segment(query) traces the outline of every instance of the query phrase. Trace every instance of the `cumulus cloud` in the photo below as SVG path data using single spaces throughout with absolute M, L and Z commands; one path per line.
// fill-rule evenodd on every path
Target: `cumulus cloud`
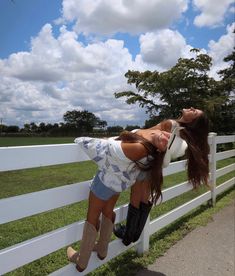
M 197 16 L 196 16 L 194 20 L 194 24 L 199 27 L 208 26 L 213 27 L 211 26 L 216 26 L 222 23 L 223 23 L 224 17 L 226 13 L 227 12 L 231 11 L 231 6 L 234 2 L 234 0 L 193 0 L 193 3 L 197 10 L 198 9 L 201 13 Z
M 46 81 L 55 81 L 61 79 L 62 73 L 59 66 L 60 54 L 58 50 L 58 41 L 53 37 L 51 28 L 51 24 L 46 24 L 42 29 L 39 34 L 36 38 L 32 39 L 30 52 L 20 52 L 11 54 L 7 60 L 4 60 L 4 66 L 3 70 L 6 75 L 13 76 L 20 79 L 24 80 L 39 81 L 41 80 Z
M 192 47 L 186 43 L 185 39 L 178 31 L 174 31 L 169 29 L 159 31 L 155 32 L 149 32 L 145 34 L 140 36 L 140 45 L 141 53 L 143 61 L 147 63 L 154 64 L 160 71 L 168 69 L 176 64 L 178 59 L 181 57 L 190 57 L 191 55 L 190 50 Z
M 62 105 L 61 101 L 56 100 L 51 97 L 47 93 L 43 93 L 40 85 L 32 84 L 29 82 L 23 82 L 15 78 L 0 76 L 0 98 L 1 104 L 0 117 L 3 118 L 3 121 L 8 124 L 15 124 L 16 121 L 20 125 L 27 122 L 35 121 L 48 121 L 48 117 L 50 117 L 50 120 L 54 122 L 60 119 L 57 114 Z
M 28 52 L 20 52 L 10 55 L 8 59 L 0 60 L 0 69 L 2 76 L 0 87 L 1 102 L 4 102 L 4 107 L 0 111 L 0 115 L 8 118 L 15 117 L 19 121 L 23 122 L 34 121 L 36 122 L 45 121 L 55 122 L 62 121 L 62 116 L 67 110 L 78 109 L 82 110 L 86 109 L 109 122 L 113 122 L 117 120 L 124 125 L 131 121 L 143 123 L 146 116 L 143 109 L 141 112 L 137 106 L 131 108 L 124 103 L 124 100 L 119 100 L 114 98 L 114 92 L 127 89 L 126 79 L 124 77 L 125 72 L 130 68 L 135 68 L 135 62 L 132 61 L 132 57 L 122 40 L 109 39 L 104 42 L 99 41 L 86 45 L 82 45 L 77 39 L 77 35 L 73 32 L 69 31 L 63 26 L 57 39 L 53 35 L 51 24 L 46 24 L 39 33 L 37 37 L 33 38 L 31 42 L 31 50 Z
M 130 65 L 132 58 L 127 48 L 124 48 L 124 42 L 120 40 L 109 39 L 104 42 L 97 42 L 83 46 L 77 39 L 77 35 L 73 32 L 67 31 L 65 27 L 61 27 L 61 33 L 57 39 L 53 37 L 52 31 L 52 27 L 50 24 L 46 24 L 42 29 L 37 37 L 32 39 L 32 46 L 30 52 L 20 52 L 10 55 L 8 59 L 2 61 L 2 69 L 6 75 L 13 76 L 26 81 L 38 81 L 53 82 L 63 80 L 69 81 L 84 77 L 88 74 L 99 72 L 104 72 L 108 73 L 113 71 L 117 72 L 119 67 L 126 68 Z
M 208 54 L 212 57 L 213 61 L 213 65 L 210 74 L 214 77 L 218 79 L 218 77 L 217 72 L 227 67 L 228 63 L 223 61 L 224 57 L 225 57 L 232 53 L 234 46 L 235 36 L 234 32 L 235 28 L 235 23 L 232 24 L 227 26 L 226 30 L 228 30 L 226 34 L 220 37 L 218 41 L 211 40 L 209 43 L 209 49 Z
M 83 0 L 79 1 L 73 0 L 63 0 L 63 18 L 68 21 L 76 21 L 75 28 L 77 33 L 82 33 L 86 35 L 91 34 L 110 35 L 119 32 L 126 32 L 134 34 L 138 34 L 143 32 L 156 30 L 162 28 L 166 28 L 177 19 L 181 16 L 182 13 L 186 11 L 188 0 L 150 0 L 146 2 L 141 0 L 115 0 L 115 2 L 108 0 Z
M 107 121 L 109 125 L 116 124 L 143 124 L 147 117 L 144 110 L 135 105 L 130 106 L 125 103 L 124 99 L 115 99 L 113 93 L 131 89 L 124 76 L 127 70 L 155 70 L 164 71 L 175 65 L 179 57 L 192 57 L 190 51 L 191 47 L 179 31 L 169 29 L 168 26 L 182 14 L 187 8 L 187 0 L 151 0 L 146 3 L 141 0 L 116 0 L 114 6 L 112 1 L 104 0 L 63 0 L 62 18 L 58 19 L 56 24 L 61 24 L 58 35 L 54 35 L 52 24 L 45 24 L 36 36 L 32 38 L 29 51 L 13 53 L 7 58 L 0 60 L 0 100 L 1 104 L 0 117 L 4 119 L 4 123 L 21 125 L 27 122 L 59 122 L 63 120 L 63 115 L 66 111 L 75 109 L 82 110 L 86 109 L 102 119 Z M 227 26 L 227 33 L 217 41 L 209 41 L 209 53 L 213 58 L 214 62 L 213 67 L 214 73 L 225 65 L 222 60 L 232 49 L 232 30 L 235 25 Z M 81 42 L 80 37 L 81 33 L 88 35 L 116 34 L 118 32 L 127 32 L 140 35 L 139 40 L 140 51 L 134 58 L 126 47 L 124 41 L 111 36 L 105 39 L 88 40 Z M 72 26 L 72 30 L 67 29 Z

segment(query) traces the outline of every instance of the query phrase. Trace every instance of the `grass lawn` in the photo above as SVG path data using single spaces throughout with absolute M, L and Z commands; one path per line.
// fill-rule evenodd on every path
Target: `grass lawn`
M 50 188 L 85 180 L 90 179 L 97 168 L 91 161 L 86 162 L 46 167 L 40 168 L 0 173 L 0 198 L 3 198 Z M 0 249 L 4 248 L 72 223 L 85 218 L 87 207 L 87 201 L 84 201 L 51 211 L 12 222 L 0 225 Z M 155 253 L 146 255 L 142 257 L 137 256 L 136 252 L 132 249 L 111 261 L 107 264 L 96 270 L 92 275 L 134 275 L 138 269 L 154 261 L 156 257 L 164 253 L 167 248 L 174 242 L 184 235 L 187 229 L 193 229 L 193 226 L 188 226 L 189 220 L 193 221 L 193 217 L 211 209 L 207 206 L 202 206 L 183 218 L 155 234 L 151 238 L 151 250 L 157 249 Z M 65 247 L 60 250 L 11 272 L 5 275 L 47 275 L 57 269 L 67 264 L 66 253 Z M 155 218 L 192 199 L 206 190 L 204 187 L 196 191 L 190 191 L 178 197 L 153 208 L 151 212 L 151 219 Z M 165 177 L 164 188 L 169 187 L 186 179 L 185 173 L 180 173 Z M 117 205 L 121 205 L 129 201 L 129 190 L 122 193 L 118 201 Z M 229 158 L 229 159 L 218 162 L 218 168 L 234 163 L 235 158 Z M 225 176 L 218 178 L 218 184 L 219 184 L 234 176 L 234 171 Z M 226 196 L 230 197 L 234 190 Z M 191 222 L 194 226 L 198 222 Z M 74 248 L 78 248 L 77 244 Z
M 133 248 L 129 250 L 95 271 L 90 275 L 127 276 L 134 275 L 140 269 L 153 262 L 178 240 L 198 225 L 205 224 L 210 218 L 212 214 L 230 202 L 235 195 L 234 187 L 222 195 L 223 197 L 219 196 L 217 204 L 215 208 L 211 208 L 206 204 L 196 209 L 180 219 L 151 236 L 150 243 L 150 251 L 142 257 L 138 256 Z M 96 165 L 90 161 L 85 162 L 45 167 L 0 173 L 0 198 L 4 198 L 70 184 L 90 179 L 94 174 L 96 170 Z M 87 201 L 83 201 L 78 203 L 12 222 L 0 225 L 0 249 L 2 249 L 72 223 L 85 218 L 87 209 Z M 7 274 L 13 276 L 26 276 L 47 275 L 69 263 L 66 258 L 66 247 Z M 151 220 L 179 206 L 207 190 L 203 187 L 197 191 L 190 191 L 178 197 L 151 209 Z M 186 180 L 186 174 L 183 172 L 164 177 L 164 188 L 172 186 Z M 129 190 L 122 193 L 117 203 L 117 207 L 129 201 Z M 218 161 L 217 168 L 220 168 L 235 162 L 235 158 Z M 229 179 L 235 176 L 234 171 L 216 180 L 219 185 Z M 65 143 L 65 140 L 59 138 L 55 143 Z M 45 144 L 52 143 L 45 138 Z M 67 143 L 72 142 L 74 138 L 64 138 L 72 140 Z M 0 138 L 1 145 L 4 143 Z M 22 142 L 26 142 L 23 138 Z M 78 248 L 77 243 L 75 248 Z
M 9 146 L 16 146 L 35 145 L 56 144 L 71 143 L 73 143 L 75 137 L 0 137 L 0 147 Z

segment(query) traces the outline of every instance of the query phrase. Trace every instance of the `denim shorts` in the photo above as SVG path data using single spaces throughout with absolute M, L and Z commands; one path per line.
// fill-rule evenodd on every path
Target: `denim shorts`
M 93 180 L 91 184 L 90 189 L 95 195 L 97 197 L 100 199 L 105 201 L 110 199 L 113 195 L 116 195 L 120 193 L 114 191 L 103 184 L 103 183 L 100 179 L 98 175 L 96 175 Z

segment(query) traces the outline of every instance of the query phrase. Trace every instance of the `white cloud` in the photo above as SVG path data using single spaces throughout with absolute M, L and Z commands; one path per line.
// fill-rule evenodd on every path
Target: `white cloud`
M 63 114 L 68 110 L 78 109 L 82 110 L 86 109 L 105 120 L 110 124 L 142 124 L 147 117 L 144 110 L 135 105 L 127 105 L 123 99 L 114 99 L 114 92 L 130 90 L 124 75 L 128 69 L 141 71 L 148 70 L 167 70 L 177 62 L 179 57 L 191 57 L 190 49 L 192 48 L 178 31 L 167 29 L 168 25 L 178 18 L 186 10 L 188 1 L 178 0 L 150 0 L 147 4 L 143 1 L 115 0 L 115 6 L 111 5 L 111 1 L 105 0 L 83 0 L 79 1 L 63 0 L 63 17 L 58 24 L 62 22 L 66 24 L 66 20 L 76 24 L 75 31 L 68 31 L 66 25 L 62 25 L 57 38 L 53 33 L 53 29 L 51 24 L 44 25 L 38 35 L 31 39 L 31 50 L 12 54 L 6 59 L 0 59 L 0 100 L 1 104 L 0 117 L 9 124 L 21 124 L 27 122 L 48 122 L 52 123 L 62 121 Z M 133 33 L 142 33 L 139 38 L 140 50 L 134 59 L 122 40 L 112 39 L 94 40 L 88 44 L 83 44 L 79 39 L 79 32 L 90 34 L 101 34 L 116 33 L 118 30 Z M 232 26 L 227 28 L 228 33 L 218 40 L 209 42 L 209 53 L 214 57 L 213 71 L 223 67 L 222 58 L 231 51 L 232 43 Z
M 109 39 L 104 42 L 100 42 L 89 44 L 86 47 L 77 41 L 76 33 L 67 31 L 65 27 L 61 27 L 61 32 L 57 40 L 54 38 L 52 32 L 52 27 L 50 24 L 46 24 L 36 38 L 32 39 L 32 47 L 30 52 L 20 52 L 10 55 L 7 60 L 2 61 L 2 69 L 6 75 L 13 76 L 26 81 L 37 81 L 52 82 L 64 80 L 70 81 L 83 78 L 87 76 L 87 74 L 96 73 L 100 71 L 108 73 L 122 71 L 130 65 L 132 61 L 132 58 L 127 48 L 124 48 L 124 42 L 120 40 Z
M 65 27 L 61 28 L 58 38 L 53 37 L 52 28 L 50 24 L 46 24 L 42 29 L 37 37 L 33 38 L 31 42 L 32 47 L 30 52 L 21 52 L 10 55 L 8 59 L 0 60 L 0 70 L 2 74 L 0 89 L 0 93 L 4 108 L 0 109 L 0 116 L 8 117 L 8 121 L 14 120 L 13 118 L 22 123 L 30 121 L 38 122 L 43 121 L 57 122 L 62 121 L 62 116 L 67 110 L 78 109 L 86 109 L 109 122 L 113 122 L 117 120 L 124 125 L 132 121 L 143 124 L 146 116 L 143 109 L 141 112 L 137 106 L 127 106 L 122 99 L 119 100 L 114 98 L 114 92 L 125 90 L 128 87 L 124 75 L 129 68 L 135 68 L 135 64 L 132 60 L 132 57 L 127 48 L 124 47 L 124 42 L 120 40 L 109 39 L 104 42 L 98 42 L 86 45 L 88 46 L 83 45 L 78 41 L 75 33 L 67 31 Z
M 1 76 L 0 81 L 0 96 L 1 104 L 0 117 L 4 118 L 4 122 L 8 124 L 15 124 L 16 121 L 21 127 L 23 123 L 34 121 L 48 121 L 48 119 L 52 122 L 61 121 L 61 119 L 58 115 L 58 109 L 60 109 L 62 105 L 62 102 L 52 97 L 48 94 L 43 91 L 40 84 L 33 84 L 29 82 L 23 82 L 15 78 Z
M 186 43 L 185 38 L 177 31 L 173 31 L 169 29 L 165 29 L 160 31 L 148 33 L 140 36 L 140 43 L 141 53 L 143 61 L 147 63 L 154 64 L 160 71 L 168 69 L 176 64 L 178 59 L 181 57 L 190 57 L 191 55 L 190 50 L 192 47 Z
M 50 24 L 46 24 L 42 29 L 37 37 L 33 39 L 31 43 L 32 47 L 31 52 L 20 52 L 12 54 L 9 57 L 4 63 L 4 71 L 6 75 L 13 76 L 23 80 L 41 81 L 39 80 L 48 81 L 55 81 L 61 79 L 63 73 L 59 66 L 60 58 L 60 54 L 58 42 L 52 35 L 52 28 Z
M 134 34 L 138 34 L 143 32 L 156 30 L 162 28 L 166 28 L 177 19 L 178 19 L 185 10 L 186 12 L 188 0 L 150 0 L 146 2 L 142 0 L 117 0 L 113 1 L 107 0 L 82 0 L 78 1 L 74 0 L 64 0 L 62 10 L 64 19 L 71 21 L 76 21 L 75 28 L 76 32 L 86 34 L 84 35 L 93 34 L 108 35 L 120 32 L 126 32 Z
M 194 24 L 199 27 L 208 26 L 212 27 L 223 23 L 224 17 L 227 11 L 228 13 L 231 7 L 229 6 L 234 3 L 234 0 L 193 0 L 193 3 L 196 8 L 197 9 L 201 12 L 200 15 L 196 16 L 194 20 Z
M 208 54 L 212 57 L 213 61 L 213 65 L 211 69 L 211 73 L 210 73 L 214 78 L 218 78 L 217 72 L 227 67 L 228 63 L 223 61 L 224 57 L 232 53 L 234 45 L 235 37 L 234 31 L 235 29 L 235 23 L 232 24 L 227 26 L 227 33 L 224 35 L 220 37 L 218 41 L 211 40 L 209 43 L 209 49 Z

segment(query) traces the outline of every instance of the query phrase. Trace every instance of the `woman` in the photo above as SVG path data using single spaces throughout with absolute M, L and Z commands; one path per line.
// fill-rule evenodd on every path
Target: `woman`
M 142 183 L 134 186 L 132 192 L 133 197 L 129 206 L 127 218 L 127 224 L 123 239 L 125 245 L 138 238 L 146 221 L 145 217 L 149 213 L 152 203 L 156 203 L 161 196 L 162 176 L 162 166 L 168 163 L 163 161 L 166 154 L 166 158 L 172 147 L 171 143 L 167 144 L 168 140 L 172 143 L 169 133 L 180 127 L 184 127 L 176 133 L 179 137 L 172 142 L 179 141 L 183 146 L 183 138 L 187 143 L 188 148 L 186 154 L 188 157 L 188 178 L 195 188 L 202 182 L 207 183 L 208 171 L 208 154 L 209 150 L 207 141 L 208 129 L 208 122 L 204 114 L 201 110 L 191 108 L 183 110 L 182 117 L 178 120 L 167 120 L 150 129 L 143 129 L 139 130 L 134 133 L 126 132 L 121 133 L 118 140 L 109 139 L 107 140 L 83 137 L 79 138 L 75 140 L 89 156 L 93 160 L 98 164 L 99 169 L 92 183 L 89 198 L 89 204 L 87 218 L 85 223 L 81 245 L 79 254 L 69 246 L 67 253 L 69 260 L 77 264 L 78 271 L 82 271 L 86 268 L 93 248 L 97 253 L 98 257 L 101 259 L 105 258 L 107 254 L 108 244 L 111 237 L 115 216 L 113 210 L 120 192 L 126 189 L 134 183 L 136 179 Z M 100 235 L 97 244 L 95 245 L 96 238 L 100 229 Z M 99 217 L 102 212 L 102 217 L 101 226 L 99 223 Z M 151 203 L 148 203 L 148 199 L 151 194 Z M 132 205 L 133 201 L 137 206 Z
M 79 254 L 71 246 L 67 250 L 67 255 L 69 260 L 75 263 L 78 271 L 83 271 L 87 266 L 92 250 L 97 251 L 98 258 L 104 259 L 107 254 L 108 244 L 112 234 L 115 217 L 113 210 L 119 195 L 119 193 L 131 186 L 134 183 L 141 171 L 145 171 L 149 170 L 153 173 L 151 177 L 151 192 L 155 199 L 157 200 L 161 193 L 162 173 L 162 163 L 170 133 L 157 129 L 145 129 L 140 134 L 128 132 L 123 132 L 116 140 L 112 139 L 100 139 L 85 137 L 81 137 L 74 140 L 88 155 L 91 159 L 97 163 L 98 167 L 98 171 L 92 182 L 90 189 L 87 218 L 84 226 L 82 239 Z M 98 232 L 100 233 L 98 242 L 95 244 Z M 99 217 L 102 212 L 102 219 L 100 224 Z
M 198 186 L 202 183 L 208 185 L 209 165 L 208 156 L 209 152 L 208 137 L 209 127 L 208 120 L 203 111 L 191 107 L 191 108 L 182 110 L 182 116 L 176 120 L 166 120 L 153 127 L 152 129 L 157 129 L 172 132 L 176 126 L 182 127 L 179 134 L 181 138 L 187 142 L 187 148 L 185 152 L 188 163 L 188 175 L 189 183 L 190 181 L 195 189 Z M 114 229 L 114 233 L 117 237 L 121 238 L 123 243 L 127 245 L 138 240 L 141 234 L 152 206 L 152 202 L 149 199 L 151 188 L 151 184 L 145 175 L 145 179 L 141 181 L 137 180 L 135 184 L 131 188 L 130 203 L 128 207 L 127 221 L 126 226 L 121 224 L 115 225 Z M 166 167 L 172 158 L 176 158 L 184 155 L 184 150 L 172 155 L 166 154 L 164 163 L 162 164 Z M 184 149 L 186 147 L 182 143 L 180 148 Z M 141 135 L 142 129 L 136 132 Z M 179 144 L 175 146 L 179 149 Z M 166 152 L 170 153 L 170 151 Z

